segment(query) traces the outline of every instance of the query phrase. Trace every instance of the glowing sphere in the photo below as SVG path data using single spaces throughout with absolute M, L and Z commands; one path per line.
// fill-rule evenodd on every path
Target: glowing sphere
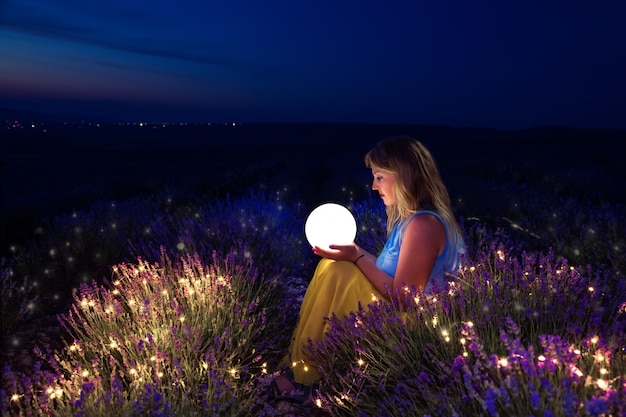
M 346 245 L 352 243 L 355 239 L 357 227 L 354 217 L 350 211 L 344 206 L 334 203 L 326 203 L 319 206 L 312 211 L 307 218 L 305 224 L 305 234 L 308 241 L 312 247 L 317 246 L 324 248 L 328 248 L 330 244 Z

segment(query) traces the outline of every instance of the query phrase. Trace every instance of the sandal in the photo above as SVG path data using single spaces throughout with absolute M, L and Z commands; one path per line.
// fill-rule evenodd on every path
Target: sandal
M 293 372 L 289 369 L 281 371 L 279 375 L 273 379 L 270 385 L 271 394 L 269 396 L 268 400 L 274 402 L 284 401 L 289 403 L 302 404 L 309 400 L 312 387 L 295 382 Z

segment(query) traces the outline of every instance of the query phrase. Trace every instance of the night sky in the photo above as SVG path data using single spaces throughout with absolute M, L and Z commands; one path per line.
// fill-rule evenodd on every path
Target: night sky
M 434 124 L 464 127 L 524 128 L 541 125 L 626 128 L 626 0 L 513 1 L 423 0 L 402 1 L 360 0 L 287 0 L 172 1 L 148 0 L 0 0 L 0 107 L 49 113 L 108 117 L 139 121 L 240 122 L 344 122 Z

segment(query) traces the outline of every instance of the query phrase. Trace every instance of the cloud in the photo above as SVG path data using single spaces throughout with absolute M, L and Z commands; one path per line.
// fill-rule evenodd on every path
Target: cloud
M 211 45 L 204 41 L 183 36 L 165 36 L 164 23 L 158 15 L 148 15 L 140 9 L 136 10 L 112 7 L 71 8 L 76 4 L 60 1 L 41 2 L 37 1 L 24 5 L 10 0 L 0 3 L 0 27 L 12 32 L 79 43 L 134 54 L 185 61 L 198 64 L 217 66 L 242 66 L 247 63 L 232 56 L 231 49 L 216 43 Z

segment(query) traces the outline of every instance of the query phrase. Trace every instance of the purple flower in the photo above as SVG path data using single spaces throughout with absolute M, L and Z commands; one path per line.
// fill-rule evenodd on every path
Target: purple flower
M 532 383 L 532 381 L 528 381 L 528 388 L 530 392 L 530 398 L 531 406 L 535 409 L 541 409 L 542 405 L 541 404 L 541 400 L 540 396 Z
M 452 372 L 455 374 L 457 373 L 464 367 L 465 363 L 465 361 L 464 359 L 461 355 L 457 355 L 459 356 L 455 357 L 452 368 Z
M 505 408 L 511 408 L 512 406 L 512 402 L 510 396 L 506 387 L 500 387 L 500 396 L 504 405 Z
M 584 401 L 585 411 L 589 414 L 593 416 L 598 416 L 605 415 L 608 410 L 608 405 L 606 399 L 601 397 L 594 397 L 590 399 Z
M 497 398 L 498 396 L 494 389 L 490 388 L 488 388 L 485 393 L 485 406 L 491 416 L 494 417 L 498 415 L 497 408 Z
M 544 377 L 545 378 L 541 378 L 541 386 L 542 390 L 546 393 L 548 402 L 549 401 L 553 401 L 553 400 L 555 396 L 555 389 L 551 382 L 546 378 Z
M 88 395 L 92 393 L 94 391 L 95 385 L 93 381 L 87 381 L 82 384 L 81 391 L 81 397 L 84 393 L 84 395 Z

